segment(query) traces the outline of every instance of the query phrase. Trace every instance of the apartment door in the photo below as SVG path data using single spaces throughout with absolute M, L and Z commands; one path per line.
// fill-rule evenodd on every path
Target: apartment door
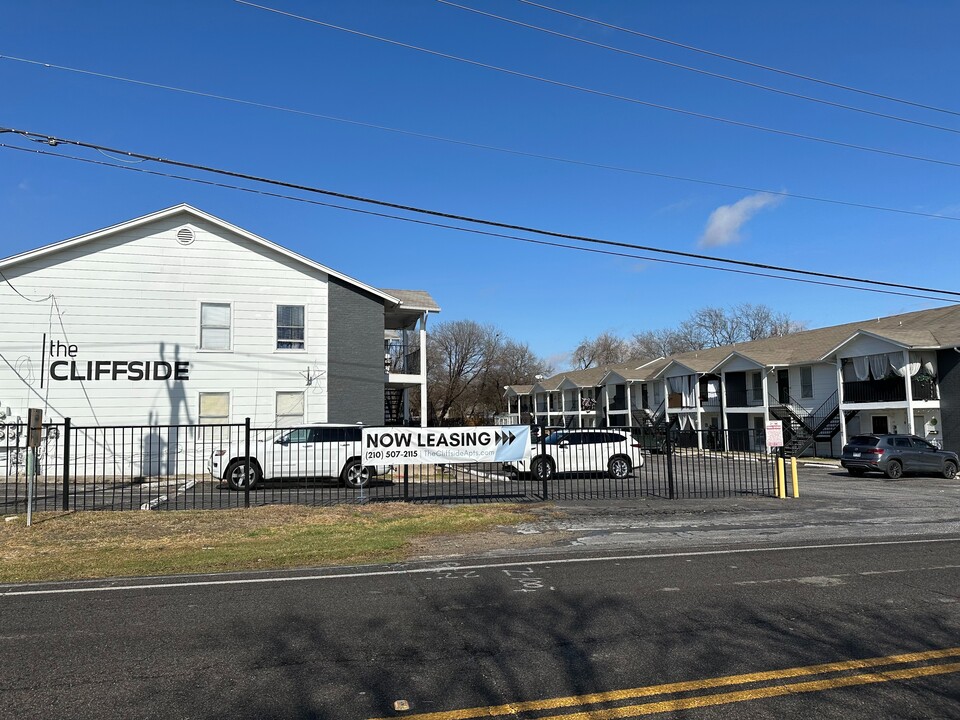
M 872 434 L 885 434 L 889 433 L 889 420 L 887 415 L 875 415 L 871 417 L 872 425 Z
M 780 403 L 785 404 L 789 403 L 790 396 L 789 389 L 789 371 L 786 369 L 780 369 L 777 374 L 778 400 Z

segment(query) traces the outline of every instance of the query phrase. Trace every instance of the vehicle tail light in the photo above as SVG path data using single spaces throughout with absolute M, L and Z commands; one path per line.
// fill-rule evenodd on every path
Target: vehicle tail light
M 882 448 L 873 448 L 866 451 L 866 452 L 877 455 L 881 455 L 886 451 Z

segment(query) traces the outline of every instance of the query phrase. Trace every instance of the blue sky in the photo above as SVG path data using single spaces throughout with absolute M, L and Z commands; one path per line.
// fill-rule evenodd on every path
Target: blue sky
M 223 0 L 151 2 L 4 2 L 0 39 L 0 125 L 458 214 L 625 242 L 944 289 L 957 288 L 960 221 L 860 209 L 504 153 L 319 118 L 310 113 L 530 153 L 643 171 L 935 214 L 960 216 L 960 167 L 869 153 L 696 118 L 476 67 Z M 185 201 L 372 285 L 428 290 L 444 309 L 439 320 L 471 319 L 493 324 L 562 367 L 564 357 L 582 337 L 673 327 L 701 306 L 764 303 L 814 327 L 942 305 L 930 300 L 819 287 L 521 243 L 377 218 L 290 201 L 0 149 L 0 255 L 12 255 Z M 398 41 L 600 91 L 796 133 L 960 163 L 960 135 L 826 106 L 672 68 L 497 21 L 431 0 L 359 0 L 348 2 L 262 0 L 268 6 Z M 960 113 L 955 74 L 960 64 L 960 5 L 950 2 L 740 3 L 545 0 L 545 4 L 693 46 Z M 893 103 L 751 68 L 566 17 L 512 0 L 461 0 L 465 5 L 598 42 L 827 100 L 960 130 L 960 116 Z M 302 111 L 285 112 L 29 64 L 10 56 Z M 109 162 L 103 154 L 55 149 Z M 6 134 L 0 142 L 31 146 Z

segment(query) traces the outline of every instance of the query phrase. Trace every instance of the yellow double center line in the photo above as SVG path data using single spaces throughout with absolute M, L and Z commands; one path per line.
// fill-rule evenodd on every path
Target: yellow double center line
M 784 669 L 572 696 L 404 716 L 405 720 L 467 720 L 471 718 L 493 718 L 506 715 L 544 711 L 620 702 L 661 695 L 688 693 L 725 687 L 783 680 L 890 666 L 898 666 L 960 656 L 960 647 L 797 667 Z M 892 667 L 874 672 L 841 675 L 822 679 L 772 685 L 721 693 L 712 693 L 609 708 L 601 708 L 550 716 L 540 716 L 537 720 L 612 720 L 768 698 L 951 673 L 960 671 L 960 662 L 920 665 L 904 668 Z

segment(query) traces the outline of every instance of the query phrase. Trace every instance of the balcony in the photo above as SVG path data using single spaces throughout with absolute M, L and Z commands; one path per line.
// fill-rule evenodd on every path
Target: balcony
M 762 388 L 752 388 L 745 390 L 732 390 L 728 389 L 726 392 L 726 398 L 727 406 L 733 408 L 755 407 L 763 405 Z
M 906 402 L 906 390 L 904 381 L 900 376 L 878 380 L 843 382 L 843 393 L 844 403 L 863 403 Z M 936 380 L 927 376 L 921 378 L 917 377 L 911 378 L 911 390 L 914 401 L 937 401 L 939 397 Z
M 913 400 L 918 401 L 935 401 L 939 400 L 938 386 L 936 379 L 928 375 L 918 375 L 911 378 L 911 389 Z
M 421 371 L 420 362 L 420 353 L 419 344 L 408 345 L 396 342 L 387 342 L 385 352 L 385 369 L 387 373 L 419 375 Z

